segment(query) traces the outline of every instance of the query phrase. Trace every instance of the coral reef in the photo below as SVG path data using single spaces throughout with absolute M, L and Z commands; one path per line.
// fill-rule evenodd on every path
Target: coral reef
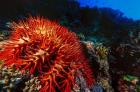
M 38 92 L 40 90 L 41 86 L 40 82 L 37 78 L 32 75 L 30 75 L 28 71 L 24 72 L 25 73 L 18 71 L 20 70 L 18 70 L 13 66 L 11 67 L 4 67 L 0 69 L 0 91 L 5 92 Z
M 111 85 L 111 77 L 109 71 L 108 55 L 109 49 L 106 47 L 102 45 L 104 44 L 98 43 L 94 43 L 90 41 L 84 41 L 82 42 L 85 46 L 85 50 L 86 48 L 85 52 L 87 52 L 87 53 L 89 57 L 87 57 L 91 60 L 89 61 L 93 63 L 92 64 L 95 70 L 94 73 L 96 81 L 96 82 L 93 88 L 93 92 L 101 92 L 99 91 L 103 92 L 103 90 L 107 92 L 114 92 L 114 91 Z
M 23 85 L 24 85 L 24 81 L 29 78 L 29 76 L 28 72 L 23 73 L 18 70 L 17 70 L 13 67 L 8 68 L 4 67 L 0 69 L 0 91 L 5 92 L 17 92 L 15 91 L 19 92 L 17 91 L 22 91 Z
M 41 85 L 41 80 L 40 82 L 38 78 L 33 76 L 34 75 L 31 75 L 29 80 L 25 82 L 25 87 L 23 88 L 23 92 L 39 92 L 39 90 L 40 90 L 42 86 Z
M 3 45 L 3 48 L 0 53 L 0 59 L 4 61 L 3 67 L 10 67 L 14 65 L 16 69 L 23 73 L 28 70 L 30 74 L 35 76 L 41 83 L 41 88 L 38 90 L 41 92 L 59 92 L 57 91 L 66 92 L 71 92 L 71 90 L 76 83 L 75 80 L 76 77 L 80 77 L 77 71 L 79 70 L 86 81 L 86 82 L 88 86 L 89 87 L 93 86 L 94 80 L 92 72 L 91 67 L 89 64 L 89 62 L 84 55 L 81 44 L 80 44 L 79 40 L 75 34 L 67 29 L 57 24 L 46 19 L 40 18 L 41 17 L 33 18 L 31 17 L 24 21 L 20 21 L 19 23 L 14 23 L 10 26 L 12 26 L 12 31 L 11 36 L 10 36 L 8 41 Z M 28 85 L 28 81 L 26 84 Z
M 126 16 L 123 16 L 123 12 L 109 8 L 105 7 L 83 7 L 77 2 L 81 0 L 1 0 L 0 5 L 0 48 L 0 92 L 6 91 L 19 92 L 32 92 L 45 91 L 49 92 L 53 91 L 62 92 L 117 92 L 140 92 L 140 25 L 140 21 L 131 19 Z M 40 18 L 28 18 L 27 20 L 23 20 L 25 18 L 29 15 L 33 16 L 40 15 L 56 21 L 60 23 L 57 24 L 46 19 Z M 12 24 L 12 21 L 17 21 L 22 19 L 21 21 Z M 134 76 L 138 78 L 134 79 L 129 76 Z M 94 4 L 98 3 L 98 0 L 91 0 L 96 2 Z M 14 67 L 15 72 L 10 70 Z M 95 77 L 92 77 L 92 70 Z M 94 85 L 92 86 L 94 78 L 95 80 Z M 90 64 L 93 68 L 95 69 L 90 68 Z M 85 47 L 84 51 L 81 50 Z M 6 84 L 3 84 L 5 80 Z M 14 77 L 11 73 L 15 75 Z M 59 26 L 61 25 L 66 27 Z M 14 80 L 14 82 L 10 80 Z M 75 32 L 77 35 L 76 37 Z

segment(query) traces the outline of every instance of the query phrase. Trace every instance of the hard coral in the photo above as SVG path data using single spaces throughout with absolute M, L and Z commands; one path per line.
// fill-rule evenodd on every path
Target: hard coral
M 68 29 L 46 19 L 40 18 L 41 17 L 35 18 L 30 17 L 25 21 L 21 21 L 17 24 L 18 23 L 13 23 L 12 28 L 13 28 L 13 32 L 10 37 L 9 41 L 3 46 L 4 48 L 0 53 L 0 59 L 4 60 L 4 66 L 5 66 L 9 67 L 13 65 L 19 70 L 23 72 L 26 70 L 29 70 L 31 75 L 32 74 L 38 77 L 41 82 L 42 86 L 40 92 L 57 92 L 55 91 L 70 92 L 71 90 L 71 86 L 72 88 L 75 83 L 75 76 L 78 76 L 77 71 L 78 70 L 80 70 L 87 81 L 88 86 L 91 86 L 93 83 L 93 78 L 92 71 L 90 68 L 88 61 L 85 57 L 82 50 L 81 45 L 76 35 L 68 30 Z

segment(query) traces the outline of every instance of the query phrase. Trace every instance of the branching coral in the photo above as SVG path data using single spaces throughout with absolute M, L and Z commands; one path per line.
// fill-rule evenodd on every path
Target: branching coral
M 88 61 L 85 57 L 82 50 L 81 45 L 77 37 L 74 33 L 70 32 L 65 28 L 61 26 L 60 25 L 50 21 L 49 20 L 38 17 L 39 18 L 33 18 L 31 17 L 25 21 L 21 21 L 17 24 L 18 23 L 13 23 L 12 28 L 13 26 L 13 32 L 8 42 L 3 46 L 4 48 L 0 53 L 0 59 L 4 60 L 4 66 L 8 66 L 9 67 L 13 65 L 18 69 L 23 72 L 26 70 L 29 70 L 31 75 L 32 74 L 38 77 L 41 82 L 42 86 L 40 92 L 55 92 L 59 90 L 63 92 L 69 92 L 71 91 L 71 87 L 75 84 L 74 79 L 75 81 L 75 76 L 78 76 L 77 72 L 75 71 L 80 70 L 83 74 L 83 75 L 87 81 L 87 83 L 90 87 L 93 83 L 93 78 L 92 71 L 89 66 Z
M 106 59 L 108 54 L 109 50 L 108 48 L 99 43 L 100 44 L 96 44 L 96 48 L 95 46 L 96 50 L 97 56 L 98 54 L 101 59 Z

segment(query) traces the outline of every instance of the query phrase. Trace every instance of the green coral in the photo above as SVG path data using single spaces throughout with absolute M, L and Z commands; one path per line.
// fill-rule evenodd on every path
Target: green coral
M 125 75 L 123 78 L 123 80 L 130 82 L 134 80 L 137 80 L 138 82 L 138 77 L 129 75 Z
M 135 86 L 136 92 L 140 92 L 140 85 L 137 84 L 137 83 L 139 80 L 139 78 L 135 76 L 130 75 L 126 75 L 123 77 L 123 81 L 124 80 L 128 82 L 132 82 L 131 83 L 135 84 Z

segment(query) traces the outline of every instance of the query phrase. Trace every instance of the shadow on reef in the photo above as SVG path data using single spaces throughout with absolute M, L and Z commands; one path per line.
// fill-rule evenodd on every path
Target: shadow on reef
M 110 45 L 112 46 L 108 48 L 103 45 L 104 44 L 98 43 L 94 43 L 90 41 L 82 41 L 82 42 L 84 45 L 86 54 L 94 68 L 94 74 L 96 82 L 93 88 L 94 91 L 92 92 L 98 92 L 97 90 L 101 90 L 99 92 L 140 92 L 140 71 L 139 67 L 140 65 L 140 61 L 139 63 L 140 57 L 140 49 L 138 44 L 119 44 L 121 45 L 116 44 Z

